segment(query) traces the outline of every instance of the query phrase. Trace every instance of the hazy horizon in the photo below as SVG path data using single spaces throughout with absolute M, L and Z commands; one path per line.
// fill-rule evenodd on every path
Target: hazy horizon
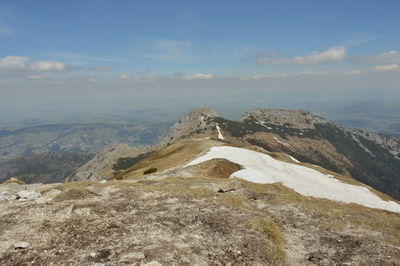
M 254 108 L 276 108 L 305 109 L 333 120 L 369 119 L 381 119 L 395 124 L 392 133 L 400 134 L 398 122 L 390 120 L 400 118 L 400 112 L 396 104 L 400 102 L 400 44 L 398 11 L 400 4 L 396 1 L 341 1 L 331 2 L 311 1 L 306 4 L 295 1 L 236 3 L 229 1 L 191 3 L 180 1 L 152 1 L 138 4 L 130 1 L 78 1 L 58 2 L 50 1 L 20 2 L 4 0 L 0 6 L 0 128 L 54 122 L 107 121 L 111 119 L 164 121 L 174 119 L 196 107 L 208 106 L 233 120 L 246 110 Z

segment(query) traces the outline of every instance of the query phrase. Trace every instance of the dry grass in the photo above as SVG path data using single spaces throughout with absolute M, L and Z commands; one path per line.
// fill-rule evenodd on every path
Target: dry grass
M 260 218 L 254 218 L 249 221 L 249 226 L 255 230 L 260 232 L 265 235 L 267 239 L 265 247 L 266 256 L 271 264 L 275 264 L 284 262 L 286 258 L 286 254 L 284 250 L 285 239 L 282 227 L 279 221 L 275 218 L 273 222 L 272 221 Z
M 244 196 L 237 194 L 230 193 L 226 193 L 224 194 L 223 194 L 217 198 L 217 202 L 218 202 L 237 208 L 242 208 L 249 209 L 251 208 L 246 199 Z
M 378 232 L 377 239 L 382 242 L 400 246 L 400 214 L 394 213 L 387 211 L 377 209 L 373 209 L 355 204 L 347 204 L 319 198 L 307 197 L 301 195 L 279 183 L 262 185 L 244 181 L 240 181 L 243 187 L 252 191 L 266 195 L 268 199 L 267 203 L 275 206 L 294 205 L 317 223 L 322 231 L 325 230 L 335 229 L 341 231 L 347 228 L 372 232 Z
M 167 147 L 158 151 L 139 162 L 131 168 L 120 174 L 124 179 L 129 178 L 137 178 L 143 175 L 144 171 L 151 167 L 157 168 L 159 172 L 160 172 L 178 165 L 186 163 L 202 153 L 208 151 L 210 147 L 221 145 L 221 143 L 217 141 L 212 140 L 196 139 L 186 139 L 178 141 Z
M 195 186 L 191 179 L 186 179 L 178 177 L 172 177 L 164 179 L 155 181 L 140 181 L 131 186 L 136 188 L 140 188 L 141 192 L 158 192 L 162 194 L 167 194 L 168 196 L 179 197 L 191 197 L 197 199 L 202 199 L 209 198 L 215 196 L 215 192 L 211 190 L 204 187 L 199 186 Z
M 382 210 L 372 209 L 355 204 L 342 204 L 328 200 L 316 199 L 313 199 L 300 202 L 299 206 L 308 214 L 319 221 L 319 224 L 322 230 L 333 228 L 339 230 L 343 230 L 348 227 L 353 229 L 370 231 L 371 232 L 379 232 L 378 240 L 383 242 L 400 246 L 400 215 L 398 214 Z

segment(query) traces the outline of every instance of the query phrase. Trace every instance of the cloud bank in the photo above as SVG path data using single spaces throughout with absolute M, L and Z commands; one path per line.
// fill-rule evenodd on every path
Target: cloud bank
M 261 64 L 316 64 L 323 63 L 336 62 L 344 60 L 347 56 L 347 48 L 343 46 L 339 46 L 337 47 L 331 47 L 324 51 L 320 52 L 315 52 L 309 55 L 303 56 L 295 56 L 291 58 L 284 57 L 280 58 L 277 58 L 272 55 L 270 56 L 263 56 L 258 53 L 252 54 L 255 59 L 256 63 Z

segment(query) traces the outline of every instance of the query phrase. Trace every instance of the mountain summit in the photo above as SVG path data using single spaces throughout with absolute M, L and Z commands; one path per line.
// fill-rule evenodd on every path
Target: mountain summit
M 314 128 L 314 124 L 324 124 L 328 122 L 328 121 L 321 117 L 314 115 L 308 111 L 302 110 L 297 110 L 275 109 L 253 109 L 246 112 L 241 116 L 240 121 L 252 119 L 257 120 L 261 125 L 267 121 L 270 123 L 281 125 L 285 125 L 301 129 L 308 128 Z
M 345 128 L 305 111 L 256 109 L 245 113 L 239 121 L 226 120 L 207 107 L 194 110 L 176 123 L 161 144 L 145 149 L 134 149 L 124 145 L 114 145 L 104 150 L 72 175 L 70 180 L 80 181 L 51 184 L 27 184 L 10 182 L 0 185 L 0 229 L 3 233 L 0 242 L 0 265 L 24 265 L 27 261 L 42 265 L 55 264 L 94 265 L 178 265 L 185 264 L 210 265 L 397 265 L 400 260 L 400 202 L 390 196 L 398 197 L 400 161 L 396 152 L 398 141 L 375 133 Z
M 205 131 L 213 126 L 208 122 L 219 115 L 215 111 L 210 108 L 202 107 L 204 108 L 200 108 L 194 109 L 187 115 L 178 120 L 172 127 L 168 135 L 161 143 L 161 145 L 165 145 L 170 144 L 195 132 Z

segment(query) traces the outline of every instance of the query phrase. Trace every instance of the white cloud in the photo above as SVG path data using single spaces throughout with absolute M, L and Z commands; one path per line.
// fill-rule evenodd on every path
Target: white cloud
M 141 53 L 142 57 L 153 59 L 158 61 L 165 62 L 184 64 L 189 64 L 194 63 L 199 61 L 199 58 L 194 55 L 193 52 L 194 47 L 192 43 L 188 41 L 180 40 L 154 40 L 150 45 L 154 51 L 147 53 Z
M 53 72 L 54 70 L 55 72 L 62 71 L 66 71 L 70 69 L 67 65 L 61 62 L 48 60 L 49 61 L 37 61 L 31 64 L 30 68 L 35 71 Z
M 119 79 L 124 80 L 128 80 L 132 78 L 132 76 L 128 74 L 121 74 L 119 77 Z
M 349 40 L 346 44 L 345 46 L 350 47 L 358 46 L 358 45 L 366 43 L 372 40 L 378 39 L 378 36 L 373 36 L 369 37 L 361 39 L 357 39 Z
M 68 60 L 80 61 L 82 63 L 87 64 L 87 63 L 92 61 L 109 62 L 121 62 L 125 61 L 118 58 L 108 57 L 101 57 L 79 54 L 67 52 L 58 52 L 56 53 L 50 53 L 49 56 L 50 56 L 61 59 Z
M 358 69 L 354 69 L 352 70 L 351 70 L 347 72 L 343 73 L 343 75 L 348 76 L 352 76 L 359 75 L 363 73 L 363 71 Z
M 32 75 L 27 75 L 28 80 L 29 79 L 36 80 L 40 80 L 49 78 L 49 76 L 45 74 L 30 74 Z
M 29 57 L 23 56 L 8 56 L 6 57 L 0 58 L 0 71 L 6 71 L 4 72 L 13 71 L 19 71 L 24 70 L 27 66 L 27 64 L 30 59 Z
M 398 70 L 400 69 L 400 65 L 398 64 L 389 64 L 387 65 L 378 65 L 374 66 L 372 70 L 376 72 L 387 72 L 391 71 Z
M 98 82 L 99 81 L 95 78 L 89 78 L 88 77 L 87 82 L 94 83 Z
M 212 74 L 205 74 L 199 73 L 197 74 L 183 76 L 183 79 L 186 80 L 195 80 L 197 79 L 210 80 L 216 77 Z
M 376 64 L 385 64 L 400 63 L 400 52 L 399 52 L 395 50 L 391 50 L 391 51 L 373 56 L 368 57 L 358 58 L 359 61 L 365 61 L 369 63 Z
M 307 76 L 312 75 L 312 72 L 310 71 L 302 71 L 304 72 L 300 72 L 295 75 L 297 76 Z
M 282 79 L 288 77 L 288 75 L 286 74 L 272 74 L 265 76 L 270 79 L 274 79 L 277 78 Z
M 347 57 L 347 48 L 343 46 L 337 47 L 332 47 L 322 52 L 315 53 L 305 56 L 297 56 L 290 58 L 277 58 L 270 56 L 264 56 L 266 57 L 259 56 L 255 56 L 256 62 L 260 64 L 315 64 L 341 61 Z
M 111 65 L 100 65 L 102 66 L 97 66 L 89 67 L 88 69 L 92 71 L 97 71 L 101 72 L 106 71 L 111 71 L 113 70 L 113 66 Z

